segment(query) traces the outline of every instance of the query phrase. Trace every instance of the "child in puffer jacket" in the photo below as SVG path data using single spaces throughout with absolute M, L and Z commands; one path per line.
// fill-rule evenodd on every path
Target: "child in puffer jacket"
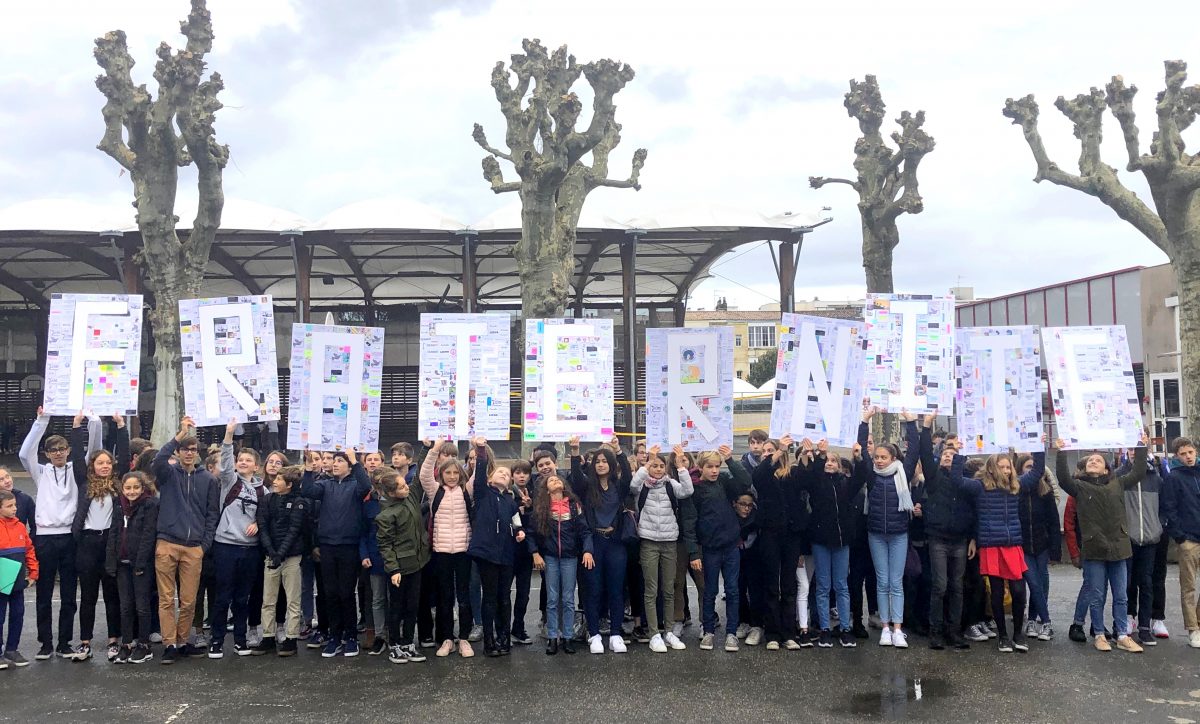
M 649 448 L 647 463 L 634 474 L 630 490 L 638 502 L 638 534 L 641 541 L 639 560 L 644 580 L 644 601 L 651 637 L 649 644 L 650 650 L 661 654 L 669 649 L 682 650 L 687 648 L 674 632 L 671 619 L 675 606 L 674 600 L 677 550 L 676 542 L 681 534 L 677 515 L 678 500 L 690 497 L 694 490 L 690 472 L 681 466 L 677 471 L 678 478 L 671 478 L 667 473 L 667 466 L 658 445 Z M 663 603 L 663 622 L 658 620 L 656 602 L 658 596 L 660 575 L 662 581 Z M 681 461 L 685 459 L 682 447 L 675 445 L 673 458 Z

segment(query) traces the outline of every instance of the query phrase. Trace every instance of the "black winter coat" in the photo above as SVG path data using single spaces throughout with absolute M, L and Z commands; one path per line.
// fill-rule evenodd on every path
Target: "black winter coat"
M 304 554 L 306 539 L 305 530 L 309 514 L 309 501 L 295 492 L 284 494 L 273 493 L 266 496 L 257 508 L 256 518 L 259 530 L 258 539 L 266 557 L 274 559 L 282 559 Z
M 776 477 L 776 464 L 769 456 L 765 456 L 754 470 L 752 480 L 757 494 L 758 522 L 763 533 L 786 533 L 790 535 L 801 535 L 808 529 L 810 512 L 809 507 L 808 492 L 801 479 L 803 474 L 799 467 L 794 466 L 784 477 Z
M 837 548 L 852 545 L 861 516 L 861 508 L 855 506 L 855 498 L 865 486 L 861 467 L 856 467 L 854 476 L 847 476 L 840 473 L 829 474 L 824 471 L 825 457 L 818 455 L 809 466 L 799 469 L 801 484 L 808 494 L 808 501 L 811 506 L 811 515 L 808 522 L 808 537 L 811 543 L 831 548 Z
M 921 462 L 925 477 L 922 494 L 922 515 L 926 537 L 956 543 L 964 543 L 973 537 L 976 523 L 976 512 L 973 497 L 963 490 L 958 481 L 951 476 L 951 470 L 940 467 L 932 445 L 931 431 L 925 427 L 920 434 Z
M 144 575 L 153 575 L 155 563 L 159 501 L 152 496 L 148 496 L 136 506 L 133 516 L 126 520 L 119 502 L 115 502 L 111 525 L 106 546 L 105 571 L 111 575 L 116 575 L 121 558 L 121 538 L 125 537 L 125 548 L 128 555 L 127 562 L 135 571 L 142 570 Z

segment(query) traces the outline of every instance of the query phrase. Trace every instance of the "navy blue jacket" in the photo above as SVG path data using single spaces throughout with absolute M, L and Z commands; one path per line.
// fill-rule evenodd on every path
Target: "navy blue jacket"
M 1200 543 L 1200 465 L 1188 467 L 1180 465 L 1172 469 L 1164 481 L 1162 504 L 1162 509 L 1165 519 L 1164 524 L 1169 536 L 1178 543 L 1188 540 Z
M 477 453 L 476 471 L 472 483 L 473 517 L 470 542 L 467 551 L 468 555 L 476 559 L 500 565 L 512 566 L 517 544 L 514 536 L 519 529 L 513 523 L 513 518 L 519 513 L 519 506 L 512 492 L 499 490 L 487 482 L 488 459 L 485 453 Z
M 909 511 L 899 510 L 899 500 L 893 476 L 881 476 L 876 474 L 867 447 L 869 424 L 865 422 L 860 425 L 858 442 L 862 447 L 865 465 L 869 466 L 867 479 L 868 529 L 870 533 L 889 535 L 908 532 L 911 515 Z M 915 422 L 906 423 L 907 448 L 903 462 L 904 473 L 909 481 L 913 481 L 919 452 L 919 438 Z
M 543 556 L 549 556 L 557 558 L 579 558 L 584 553 L 593 553 L 593 541 L 591 528 L 588 524 L 581 507 L 572 502 L 571 509 L 571 519 L 567 521 L 560 521 L 552 518 L 547 521 L 549 531 L 543 534 L 533 522 L 527 533 L 532 530 L 533 534 L 531 538 L 533 550 Z M 529 516 L 532 522 L 533 514 Z
M 25 525 L 29 533 L 31 541 L 36 534 L 36 527 L 35 518 L 36 506 L 34 498 L 23 492 L 14 488 L 12 491 L 16 499 L 17 511 L 16 518 Z
M 1001 489 L 985 490 L 982 480 L 972 478 L 962 480 L 963 489 L 976 499 L 977 521 L 976 542 L 979 547 L 1003 547 L 1023 545 L 1020 514 L 1020 496 Z M 1036 451 L 1032 455 L 1034 464 L 1032 469 L 1018 478 L 1021 491 L 1036 489 L 1045 469 L 1045 453 Z M 966 459 L 956 454 L 955 463 L 962 459 Z
M 359 545 L 363 522 L 363 499 L 371 489 L 369 477 L 361 464 L 356 462 L 347 476 L 340 480 L 333 478 L 316 479 L 312 471 L 305 471 L 301 480 L 300 495 L 320 502 L 317 532 L 317 544 L 322 545 Z
M 1027 554 L 1035 556 L 1049 550 L 1051 560 L 1057 561 L 1061 559 L 1062 538 L 1057 504 L 1052 489 L 1044 496 L 1038 495 L 1038 485 L 1022 490 L 1020 496 L 1020 517 L 1024 550 Z
M 362 534 L 359 540 L 359 559 L 370 559 L 371 563 L 370 574 L 382 576 L 386 574 L 384 567 L 384 560 L 378 544 L 376 518 L 382 510 L 381 500 L 373 492 L 364 499 L 362 507 L 363 516 L 362 527 Z
M 190 473 L 184 470 L 182 466 L 170 464 L 171 457 L 176 454 L 179 444 L 173 437 L 156 454 L 151 467 L 159 490 L 159 509 L 157 523 L 157 539 L 189 547 L 201 547 L 206 553 L 211 547 L 220 516 L 219 481 L 202 466 L 198 466 Z
M 808 491 L 801 479 L 804 474 L 796 465 L 782 478 L 776 476 L 776 465 L 769 456 L 765 456 L 752 473 L 752 479 L 757 495 L 757 521 L 763 533 L 786 533 L 790 535 L 802 534 L 807 530 L 809 519 Z
M 926 537 L 954 543 L 966 543 L 973 535 L 976 523 L 976 514 L 973 496 L 964 491 L 961 484 L 962 468 L 955 475 L 953 465 L 948 469 L 940 468 L 932 444 L 930 428 L 923 428 L 920 434 L 920 444 L 922 468 L 925 474 L 925 481 L 923 486 L 922 515 Z
M 861 513 L 854 503 L 854 499 L 862 489 L 865 481 L 864 470 L 861 465 L 855 467 L 853 476 L 847 476 L 839 472 L 830 475 L 824 471 L 825 457 L 818 454 L 809 466 L 796 469 L 801 471 L 800 483 L 807 490 L 811 511 L 808 527 L 808 537 L 811 543 L 831 548 L 838 548 L 851 545 Z
M 732 504 L 740 496 L 750 491 L 751 483 L 750 476 L 742 462 L 731 458 L 726 461 L 728 471 L 722 471 L 715 482 L 695 482 L 692 500 L 696 510 L 695 520 L 685 520 L 693 525 L 694 537 L 701 548 L 717 550 L 736 546 L 740 540 L 740 522 Z M 692 560 L 698 560 L 701 554 L 697 551 L 688 555 Z

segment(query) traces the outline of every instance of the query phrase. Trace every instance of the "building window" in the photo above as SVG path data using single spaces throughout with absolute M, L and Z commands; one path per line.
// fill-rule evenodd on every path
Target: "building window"
M 739 334 L 735 336 L 735 347 L 741 347 L 743 342 L 743 337 Z
M 737 370 L 736 373 L 736 377 L 741 380 L 744 376 L 744 371 L 742 370 Z
M 776 325 L 772 324 L 748 325 L 749 347 L 754 348 L 772 348 L 776 347 Z

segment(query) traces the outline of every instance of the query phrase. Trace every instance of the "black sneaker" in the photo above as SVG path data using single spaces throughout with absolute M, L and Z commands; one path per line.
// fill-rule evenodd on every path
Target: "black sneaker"
M 855 639 L 866 639 L 870 638 L 870 635 L 866 628 L 862 625 L 861 621 L 857 621 L 853 624 L 852 633 Z
M 1082 625 L 1073 623 L 1069 628 L 1068 637 L 1071 641 L 1082 643 L 1087 643 L 1087 637 L 1083 630 Z
M 857 639 L 851 631 L 843 629 L 840 635 L 840 643 L 843 648 L 853 648 L 857 647 Z
M 207 657 L 210 659 L 219 659 L 223 658 L 223 643 L 218 641 L 212 641 L 207 652 Z
M 166 665 L 171 665 L 175 663 L 178 657 L 178 648 L 174 645 L 169 645 L 164 648 L 161 660 L 161 664 Z
M 55 650 L 55 655 L 60 658 L 75 659 L 77 653 L 75 649 L 71 647 L 69 643 L 60 643 Z M 89 658 L 90 656 L 90 645 L 87 648 Z
M 288 657 L 295 656 L 297 653 L 298 647 L 296 639 L 285 638 L 278 646 L 277 653 L 279 657 Z
M 805 631 L 796 635 L 793 640 L 797 642 L 801 648 L 810 648 L 814 646 L 814 639 L 815 637 L 813 633 L 809 631 Z
M 368 648 L 367 652 L 369 656 L 378 656 L 388 651 L 388 645 L 382 636 L 376 636 L 372 645 Z
M 947 635 L 947 641 L 955 650 L 964 651 L 970 649 L 970 642 L 965 639 L 960 633 L 954 632 Z
M 532 645 L 532 638 L 524 631 L 518 631 L 511 634 L 511 639 L 512 643 L 523 645 Z
M 1029 649 L 1025 636 L 1016 636 L 1013 641 L 1013 646 L 1016 651 L 1022 653 L 1027 653 Z
M 238 656 L 245 656 L 252 655 L 253 652 L 246 642 L 235 642 L 233 649 Z
M 1139 629 L 1135 638 L 1142 646 L 1154 646 L 1157 644 L 1157 640 L 1153 634 L 1151 628 L 1142 628 L 1144 629 Z
M 650 641 L 650 637 L 646 629 L 639 625 L 634 627 L 632 634 L 633 639 L 638 643 L 647 643 Z
M 38 651 L 34 658 L 39 661 L 48 660 L 54 656 L 54 649 L 48 644 L 42 644 Z
M 131 664 L 141 664 L 152 660 L 153 656 L 149 648 L 145 644 L 139 643 L 131 650 L 128 660 Z M 167 655 L 164 652 L 164 659 L 163 663 L 171 663 L 165 660 Z
M 998 651 L 1006 653 L 1010 653 L 1014 651 L 1014 647 L 1013 642 L 1006 637 L 999 639 L 998 646 Z
M 131 645 L 122 645 L 119 649 L 117 656 L 114 660 L 114 664 L 125 664 L 129 663 L 132 651 Z
M 15 667 L 21 668 L 29 665 L 29 661 L 18 651 L 14 650 L 4 652 L 3 660 Z
M 432 638 L 428 638 L 420 641 L 420 648 L 434 648 L 438 645 Z
M 252 647 L 250 652 L 254 657 L 276 652 L 276 640 L 274 636 L 265 636 L 256 646 Z
M 832 648 L 833 644 L 833 639 L 831 633 L 828 629 L 823 629 L 819 635 L 817 646 L 821 648 Z
M 939 633 L 933 632 L 929 638 L 929 648 L 933 650 L 944 650 L 945 646 L 943 636 Z
M 205 649 L 188 643 L 178 648 L 178 654 L 180 658 L 199 657 L 203 657 L 205 654 Z

